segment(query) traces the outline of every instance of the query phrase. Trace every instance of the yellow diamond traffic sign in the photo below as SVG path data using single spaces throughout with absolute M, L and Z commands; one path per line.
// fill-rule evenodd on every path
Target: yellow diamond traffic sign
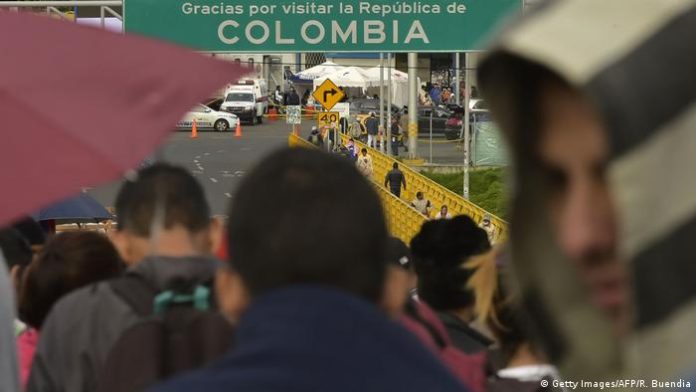
M 339 102 L 344 98 L 345 94 L 338 86 L 329 79 L 327 79 L 314 91 L 313 96 L 317 102 L 319 102 L 328 112 Z

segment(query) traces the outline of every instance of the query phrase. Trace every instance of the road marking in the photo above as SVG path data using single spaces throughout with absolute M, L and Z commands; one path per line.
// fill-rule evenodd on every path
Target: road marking
M 193 162 L 197 164 L 199 163 L 199 160 L 194 160 Z
M 192 171 L 193 174 L 203 174 L 203 171 L 197 170 Z
M 217 183 L 219 181 L 216 179 L 211 177 L 210 179 L 213 183 Z
M 217 153 L 223 153 L 226 151 L 222 150 L 218 150 Z
M 232 198 L 232 195 L 229 193 L 225 193 L 224 195 L 229 198 Z
M 200 155 L 195 157 L 196 159 L 200 159 Z
M 203 154 L 206 156 L 209 156 L 210 154 L 211 153 L 207 152 Z

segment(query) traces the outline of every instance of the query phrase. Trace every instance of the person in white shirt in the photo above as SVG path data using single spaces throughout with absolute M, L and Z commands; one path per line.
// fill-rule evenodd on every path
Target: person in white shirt
M 448 211 L 448 207 L 445 205 L 443 205 L 440 210 L 436 215 L 434 219 L 450 219 L 453 217 L 452 216 Z
M 373 174 L 373 166 L 372 157 L 368 153 L 367 148 L 362 148 L 361 153 L 356 161 L 356 165 L 358 170 L 365 176 L 369 179 L 371 179 Z
M 411 206 L 413 207 L 422 214 L 427 217 L 430 217 L 432 206 L 430 200 L 425 199 L 423 192 L 417 191 L 415 199 L 411 201 Z

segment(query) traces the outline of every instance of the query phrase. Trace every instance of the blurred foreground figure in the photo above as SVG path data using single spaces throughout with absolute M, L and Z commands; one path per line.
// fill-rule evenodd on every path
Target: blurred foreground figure
M 18 366 L 16 352 L 13 342 L 14 342 L 15 318 L 14 288 L 7 271 L 2 251 L 0 251 L 0 392 L 15 392 L 20 390 Z
M 696 350 L 684 349 L 683 344 L 696 336 L 696 266 L 693 241 L 696 235 L 696 177 L 691 172 L 696 165 L 696 46 L 687 37 L 696 37 L 696 7 L 693 1 L 667 0 L 661 2 L 580 0 L 546 2 L 509 31 L 480 65 L 479 78 L 483 92 L 499 125 L 507 134 L 514 157 L 515 193 L 513 197 L 511 244 L 514 270 L 526 305 L 554 363 L 566 379 L 597 380 L 620 376 L 676 382 L 696 370 Z
M 389 316 L 396 317 L 404 303 L 406 293 L 402 285 L 386 283 L 387 232 L 379 199 L 369 182 L 347 161 L 318 151 L 298 148 L 293 150 L 281 150 L 262 161 L 241 184 L 229 214 L 229 265 L 218 281 L 219 303 L 229 318 L 238 324 L 235 349 L 211 367 L 173 381 L 153 390 L 162 392 L 187 391 L 287 391 L 294 392 L 317 391 L 457 391 L 465 389 L 427 348 Z
M 29 265 L 21 277 L 22 282 L 19 298 L 19 317 L 29 327 L 18 335 L 17 340 L 21 381 L 24 386 L 28 377 L 39 336 L 44 321 L 53 306 L 61 297 L 74 290 L 92 283 L 116 277 L 122 273 L 123 265 L 115 246 L 103 235 L 92 231 L 62 233 L 51 238 L 36 260 Z
M 202 187 L 185 169 L 165 164 L 157 164 L 140 171 L 135 181 L 127 181 L 120 190 L 116 202 L 118 229 L 112 239 L 128 268 L 125 276 L 88 286 L 70 294 L 56 303 L 41 328 L 41 335 L 27 387 L 28 391 L 104 392 L 109 391 L 137 392 L 173 374 L 205 364 L 225 351 L 231 343 L 231 327 L 215 309 L 212 288 L 218 262 L 210 256 L 213 249 L 217 249 L 221 235 L 220 223 L 210 219 L 210 212 Z

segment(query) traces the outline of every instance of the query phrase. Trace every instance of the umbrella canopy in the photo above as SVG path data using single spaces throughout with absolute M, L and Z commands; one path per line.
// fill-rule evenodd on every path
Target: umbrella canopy
M 86 193 L 81 193 L 77 196 L 57 203 L 45 208 L 32 215 L 36 221 L 59 220 L 75 222 L 80 221 L 90 221 L 111 219 L 114 217 L 100 203 Z
M 314 84 L 315 90 L 324 80 L 329 79 L 340 87 L 356 87 L 365 89 L 375 85 L 379 85 L 379 76 L 376 78 L 367 74 L 367 73 L 364 69 L 357 67 L 347 67 L 344 69 L 333 73 L 314 79 Z
M 186 111 L 225 83 L 243 76 L 247 69 L 185 50 L 172 45 L 145 38 L 115 34 L 93 28 L 24 13 L 0 12 L 0 51 L 3 55 L 0 64 L 0 114 L 3 139 L 0 143 L 0 179 L 3 188 L 0 205 L 0 225 L 78 192 L 82 188 L 120 178 L 125 171 L 136 166 L 159 145 Z
M 296 73 L 295 76 L 297 79 L 302 80 L 311 81 L 317 78 L 340 71 L 346 68 L 346 67 L 328 61 L 319 65 L 312 67 L 300 72 Z

